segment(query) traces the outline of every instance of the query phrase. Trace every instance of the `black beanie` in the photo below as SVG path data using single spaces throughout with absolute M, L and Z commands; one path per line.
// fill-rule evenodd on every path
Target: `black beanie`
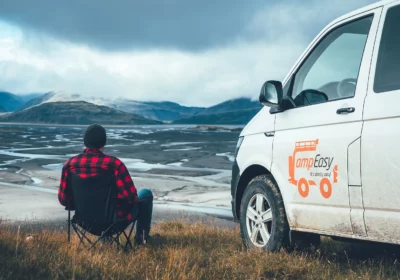
M 89 126 L 86 130 L 84 137 L 84 143 L 87 148 L 90 148 L 99 149 L 105 146 L 106 144 L 106 133 L 105 129 L 101 125 L 95 124 Z

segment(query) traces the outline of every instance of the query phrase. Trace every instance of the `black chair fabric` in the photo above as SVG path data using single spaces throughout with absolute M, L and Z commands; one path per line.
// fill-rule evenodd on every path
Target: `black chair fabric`
M 93 235 L 105 237 L 109 237 L 122 234 L 132 221 L 118 219 L 116 213 L 116 208 L 117 192 L 114 174 L 110 171 L 106 170 L 92 177 L 82 178 L 77 174 L 73 172 L 69 172 L 69 180 L 68 185 L 73 198 L 73 206 L 66 208 L 71 209 L 75 209 L 75 214 L 72 220 L 69 221 L 80 238 L 82 243 L 84 239 L 88 240 L 85 235 L 87 232 Z M 132 232 L 134 224 L 133 223 L 129 236 L 124 235 L 129 239 Z M 77 224 L 82 230 L 79 230 Z M 114 238 L 115 242 L 118 240 Z
M 90 233 L 99 235 L 113 224 L 116 218 L 115 205 L 116 196 L 115 177 L 110 171 L 104 171 L 96 176 L 85 178 L 81 178 L 77 173 L 70 172 L 70 183 L 74 204 L 75 212 L 74 221 Z

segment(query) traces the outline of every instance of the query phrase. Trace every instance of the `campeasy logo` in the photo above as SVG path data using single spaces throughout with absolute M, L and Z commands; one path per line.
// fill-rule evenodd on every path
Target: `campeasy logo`
M 332 183 L 334 184 L 338 182 L 338 165 L 333 165 L 334 161 L 334 157 L 326 156 L 320 154 L 315 151 L 317 151 L 318 139 L 317 140 L 303 141 L 296 142 L 293 155 L 289 157 L 289 182 L 297 187 L 300 195 L 305 198 L 309 193 L 310 186 L 317 186 L 316 180 L 319 180 L 318 184 L 320 188 L 320 192 L 323 197 L 327 199 L 331 197 L 332 193 Z M 296 170 L 306 170 L 300 173 L 303 175 L 296 179 Z

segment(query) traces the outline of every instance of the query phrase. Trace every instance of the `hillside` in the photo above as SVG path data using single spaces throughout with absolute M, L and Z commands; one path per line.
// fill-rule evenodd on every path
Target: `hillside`
M 123 99 L 117 100 L 112 104 L 116 108 L 123 111 L 138 114 L 150 119 L 153 119 L 163 121 L 172 121 L 193 116 L 204 110 L 206 108 L 196 107 L 188 107 L 172 102 L 165 101 L 163 102 L 141 102 L 130 100 Z
M 4 111 L 9 112 L 14 111 L 24 104 L 24 100 L 18 96 L 8 92 L 0 92 L 0 106 L 3 107 Z
M 39 123 L 72 124 L 90 124 L 94 123 L 105 124 L 116 124 L 120 125 L 135 124 L 160 124 L 160 122 L 147 119 L 138 115 L 128 113 L 105 106 L 101 106 L 82 101 L 73 101 L 71 102 L 53 102 L 45 103 L 9 114 L 0 117 L 0 122 L 16 122 Z
M 237 99 L 229 100 L 208 108 L 202 111 L 198 114 L 194 116 L 188 118 L 184 118 L 173 122 L 175 124 L 245 124 L 249 122 L 257 113 L 262 107 L 260 103 L 252 100 L 248 98 L 239 98 Z
M 236 99 L 228 100 L 224 102 L 218 104 L 205 109 L 198 114 L 202 115 L 206 115 L 217 114 L 235 111 L 253 109 L 258 109 L 258 110 L 262 108 L 262 105 L 257 101 L 253 101 L 249 98 L 238 98 Z
M 37 97 L 31 100 L 19 109 L 24 109 L 44 103 L 55 102 L 85 101 L 96 105 L 100 105 L 110 107 L 129 113 L 133 113 L 151 119 L 162 121 L 171 121 L 190 117 L 204 110 L 205 108 L 182 106 L 176 103 L 167 101 L 163 102 L 143 102 L 126 99 L 118 98 L 113 99 L 85 96 L 78 94 L 72 94 L 64 92 L 50 92 Z
M 50 99 L 55 94 L 52 92 L 50 92 L 45 94 L 37 96 L 28 101 L 22 106 L 19 108 L 17 109 L 21 110 L 34 106 L 41 104 L 46 101 Z
M 257 114 L 260 109 L 248 109 L 244 110 L 237 110 L 235 111 L 216 114 L 209 114 L 205 115 L 201 114 L 188 118 L 178 120 L 173 122 L 173 124 L 226 124 L 237 125 L 246 124 Z
M 43 94 L 35 94 L 37 93 L 23 95 L 19 95 L 13 94 L 9 92 L 0 91 L 0 112 L 12 112 L 17 110 L 21 108 L 25 103 L 42 95 Z
M 18 95 L 22 100 L 25 103 L 29 102 L 30 100 L 34 99 L 43 95 L 43 93 L 30 93 L 32 94 Z
M 44 104 L 53 103 L 84 102 L 107 108 L 113 108 L 117 110 L 143 117 L 143 118 L 176 124 L 245 124 L 260 110 L 262 106 L 259 102 L 246 98 L 240 98 L 226 101 L 208 108 L 183 106 L 177 103 L 167 101 L 155 102 L 144 102 L 120 98 L 116 98 L 92 97 L 79 94 L 73 94 L 66 92 L 49 92 L 32 99 L 19 108 L 21 110 Z M 85 118 L 86 114 L 76 111 L 76 118 Z

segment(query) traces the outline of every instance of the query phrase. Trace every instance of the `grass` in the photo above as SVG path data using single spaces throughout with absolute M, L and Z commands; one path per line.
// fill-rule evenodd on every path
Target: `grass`
M 199 279 L 357 279 L 393 279 L 400 278 L 400 267 L 395 247 L 370 244 L 352 244 L 332 241 L 328 238 L 324 239 L 320 248 L 307 251 L 268 253 L 247 250 L 243 247 L 238 229 L 231 229 L 198 223 L 192 224 L 182 221 L 160 223 L 154 226 L 152 232 L 161 234 L 162 240 L 161 245 L 148 245 L 129 252 L 117 251 L 115 247 L 103 245 L 92 251 L 88 251 L 78 246 L 77 237 L 73 236 L 72 243 L 68 245 L 66 232 L 42 229 L 34 234 L 17 230 L 5 225 L 0 225 L 0 279 Z

